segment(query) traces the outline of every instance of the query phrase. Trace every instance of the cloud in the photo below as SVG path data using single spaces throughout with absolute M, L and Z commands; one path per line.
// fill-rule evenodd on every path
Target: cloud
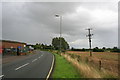
M 86 36 L 88 33 L 85 29 L 89 27 L 92 27 L 93 29 L 92 33 L 94 34 L 93 39 L 93 47 L 97 46 L 104 47 L 102 46 L 110 47 L 117 46 L 118 42 L 117 41 L 118 37 L 117 32 L 118 24 L 117 26 L 118 19 L 117 21 L 118 15 L 117 8 L 115 4 L 108 2 L 82 2 L 78 3 L 74 2 L 4 2 L 2 7 L 3 11 L 2 10 L 3 15 L 2 19 L 3 27 L 3 39 L 7 39 L 14 40 L 22 41 L 33 44 L 37 42 L 42 43 L 50 44 L 53 37 L 59 36 L 60 23 L 60 19 L 55 17 L 56 16 L 53 15 L 58 14 L 62 15 L 62 36 L 67 40 L 71 47 L 81 48 L 84 47 L 88 47 L 88 42 Z

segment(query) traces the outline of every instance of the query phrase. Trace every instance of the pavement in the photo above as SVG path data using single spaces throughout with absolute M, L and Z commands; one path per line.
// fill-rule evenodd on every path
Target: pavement
M 7 79 L 14 78 L 18 79 L 16 78 L 46 78 L 48 75 L 51 68 L 51 67 L 53 60 L 53 56 L 54 58 L 53 54 L 50 53 L 45 51 L 36 51 L 36 54 L 32 55 L 26 57 L 24 56 L 18 59 L 12 59 L 11 57 L 12 61 L 5 61 L 3 60 L 4 62 L 2 66 L 2 75 L 0 77 L 1 77 L 6 80 Z

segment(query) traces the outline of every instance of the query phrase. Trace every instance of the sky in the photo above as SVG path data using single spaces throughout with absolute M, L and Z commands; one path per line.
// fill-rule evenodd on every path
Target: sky
M 89 48 L 88 41 L 88 37 L 85 36 L 89 33 L 86 29 L 91 28 L 93 28 L 92 29 L 91 33 L 95 35 L 92 36 L 92 48 L 96 47 L 111 47 L 118 46 L 118 7 L 117 3 L 111 2 L 106 2 L 108 1 L 104 2 L 3 2 L 2 5 L 2 39 L 7 40 L 11 40 L 29 43 L 29 44 L 42 43 L 47 44 L 51 44 L 52 40 L 52 38 L 57 37 L 59 37 L 60 29 L 60 18 L 55 17 L 55 14 L 59 14 L 62 18 L 62 35 L 71 47 L 78 48 Z

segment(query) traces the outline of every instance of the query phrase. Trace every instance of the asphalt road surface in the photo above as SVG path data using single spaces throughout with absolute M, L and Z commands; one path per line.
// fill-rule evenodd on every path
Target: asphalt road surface
M 4 78 L 46 78 L 50 70 L 52 64 L 53 58 L 53 54 L 50 53 L 45 51 L 36 51 L 36 54 L 35 54 L 31 56 L 27 56 L 29 57 L 19 60 L 18 60 L 5 64 L 1 65 L 3 66 L 2 70 L 2 74 L 4 75 L 0 75 Z

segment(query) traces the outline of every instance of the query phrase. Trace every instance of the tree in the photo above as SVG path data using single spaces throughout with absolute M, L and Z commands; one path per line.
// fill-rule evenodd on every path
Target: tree
M 100 48 L 96 47 L 94 48 L 98 49 Z
M 113 47 L 113 49 L 119 49 L 117 47 Z
M 82 48 L 81 52 L 82 51 L 86 51 L 85 48 Z
M 72 47 L 71 50 L 74 51 L 74 47 Z
M 106 48 L 105 47 L 101 48 L 105 50 Z
M 120 49 L 116 48 L 118 47 L 113 47 L 111 51 L 112 52 L 120 52 Z
M 37 44 L 33 46 L 35 50 L 36 49 L 40 49 L 41 48 L 41 44 L 39 43 L 35 43 Z
M 104 50 L 102 49 L 97 48 L 99 47 L 95 47 L 94 49 L 93 47 L 93 52 L 104 52 Z
M 66 40 L 62 37 L 60 38 L 60 37 L 56 37 L 52 39 L 52 47 L 53 45 L 54 49 L 59 50 L 60 48 L 60 39 L 61 39 L 61 48 L 62 50 L 66 50 L 69 49 L 69 45 Z

